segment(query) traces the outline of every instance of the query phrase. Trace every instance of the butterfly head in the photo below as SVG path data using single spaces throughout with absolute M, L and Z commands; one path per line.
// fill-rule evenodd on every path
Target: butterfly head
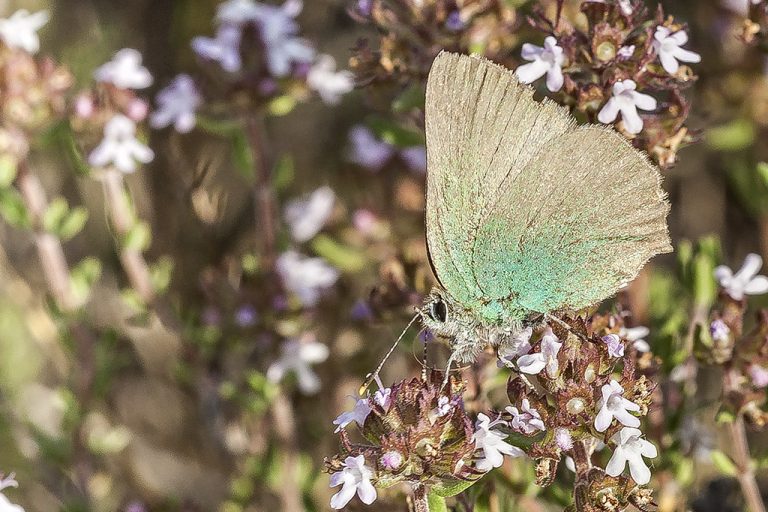
M 474 360 L 487 344 L 493 342 L 489 338 L 489 331 L 477 318 L 472 312 L 461 305 L 444 290 L 436 287 L 432 291 L 419 312 L 424 326 L 436 336 L 448 339 L 456 360 L 462 362 L 469 362 Z

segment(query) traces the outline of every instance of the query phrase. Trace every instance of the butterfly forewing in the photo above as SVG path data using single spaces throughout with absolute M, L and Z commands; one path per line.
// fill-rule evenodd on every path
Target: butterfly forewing
M 440 281 L 453 298 L 486 320 L 521 319 L 530 314 L 591 305 L 613 294 L 622 285 L 633 278 L 651 255 L 670 250 L 665 219 L 668 210 L 657 169 L 638 151 L 613 130 L 592 126 L 577 127 L 566 111 L 550 102 L 536 102 L 529 87 L 519 84 L 511 71 L 479 58 L 444 53 L 437 57 L 428 80 L 426 110 L 428 165 L 427 202 L 427 237 L 431 258 Z

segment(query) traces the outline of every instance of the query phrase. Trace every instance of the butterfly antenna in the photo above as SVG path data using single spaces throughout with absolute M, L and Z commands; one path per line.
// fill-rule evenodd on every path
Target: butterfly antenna
M 441 389 L 445 388 L 448 383 L 449 380 L 451 367 L 454 361 L 455 356 L 456 352 L 454 350 L 449 357 L 446 367 L 444 378 L 440 389 Z M 450 394 L 450 389 L 449 392 Z
M 358 392 L 360 396 L 363 396 L 372 383 L 377 379 L 381 370 L 388 359 L 394 351 L 399 343 L 413 324 L 419 317 L 419 313 L 416 313 L 407 325 L 378 365 L 374 372 L 368 374 L 365 382 L 360 388 Z
M 422 367 L 422 381 L 425 382 L 427 381 L 427 369 L 428 365 L 427 361 L 428 357 L 428 345 L 429 341 L 426 337 L 423 345 L 423 358 L 421 363 Z

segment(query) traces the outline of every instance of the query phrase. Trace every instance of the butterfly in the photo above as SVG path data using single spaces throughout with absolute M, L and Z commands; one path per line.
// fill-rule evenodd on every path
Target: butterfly
M 566 109 L 549 100 L 535 101 L 532 88 L 519 83 L 512 71 L 479 57 L 443 52 L 434 60 L 428 79 L 425 112 L 427 152 L 426 235 L 430 262 L 438 281 L 419 313 L 425 327 L 450 341 L 453 359 L 471 363 L 486 346 L 501 347 L 541 317 L 562 311 L 579 310 L 603 301 L 636 277 L 643 265 L 655 254 L 672 251 L 666 221 L 669 209 L 658 168 L 613 129 L 594 125 L 578 125 Z

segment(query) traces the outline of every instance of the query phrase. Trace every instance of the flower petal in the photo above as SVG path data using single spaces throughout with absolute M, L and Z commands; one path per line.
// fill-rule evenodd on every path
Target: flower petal
M 367 505 L 369 505 L 375 501 L 377 497 L 377 492 L 375 488 L 369 480 L 365 479 L 361 481 L 357 488 L 357 494 L 361 501 Z
M 553 92 L 557 92 L 562 88 L 564 81 L 564 77 L 560 66 L 555 65 L 550 68 L 547 73 L 546 85 L 549 91 Z
M 614 98 L 611 98 L 603 107 L 598 114 L 598 120 L 602 123 L 606 124 L 610 124 L 614 122 L 619 112 L 618 104 Z
M 650 481 L 651 474 L 650 470 L 643 460 L 640 454 L 637 455 L 628 459 L 631 477 L 637 484 L 644 485 Z
M 627 459 L 624 448 L 617 447 L 607 465 L 605 470 L 608 475 L 614 477 L 619 476 L 623 472 L 626 465 Z
M 757 276 L 750 280 L 744 288 L 744 292 L 748 294 L 755 295 L 761 294 L 768 293 L 768 277 L 760 275 L 762 276 Z
M 763 263 L 763 261 L 760 255 L 753 253 L 749 253 L 746 257 L 742 266 L 733 278 L 745 282 L 747 282 L 757 275 Z
M 596 416 L 594 424 L 595 428 L 598 432 L 603 432 L 608 429 L 613 419 L 613 415 L 607 406 L 603 405 Z
M 355 494 L 356 490 L 356 486 L 351 481 L 345 481 L 343 486 L 341 490 L 331 497 L 330 506 L 335 509 L 340 509 L 346 506 Z

